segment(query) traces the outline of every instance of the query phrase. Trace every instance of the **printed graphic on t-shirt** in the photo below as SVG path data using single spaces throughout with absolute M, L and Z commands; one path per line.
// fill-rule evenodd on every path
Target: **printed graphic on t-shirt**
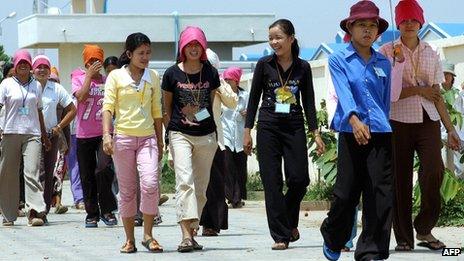
M 102 119 L 102 108 L 104 97 L 103 99 L 104 91 L 97 87 L 95 87 L 90 89 L 89 97 L 85 100 L 83 104 L 85 109 L 81 119 L 85 121 L 90 119 L 92 118 L 96 120 L 97 121 L 101 121 Z M 94 115 L 94 117 L 91 116 Z
M 208 81 L 195 84 L 191 83 L 184 83 L 178 82 L 177 86 L 179 89 L 179 100 L 182 116 L 181 123 L 191 126 L 199 126 L 201 119 L 197 119 L 197 114 L 203 109 L 209 107 L 210 101 L 209 95 L 210 93 L 210 83 Z
M 275 88 L 274 92 L 276 96 L 276 101 L 277 103 L 290 104 L 297 104 L 296 93 L 297 95 L 298 90 L 298 86 L 301 82 L 298 80 L 289 80 L 287 84 L 287 85 L 281 87 Z M 280 87 L 280 83 L 276 83 L 279 85 Z

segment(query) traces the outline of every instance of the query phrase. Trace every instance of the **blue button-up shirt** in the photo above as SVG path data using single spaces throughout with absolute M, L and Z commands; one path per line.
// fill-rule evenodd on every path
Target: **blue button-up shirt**
M 383 133 L 392 131 L 389 121 L 391 81 L 391 65 L 389 60 L 383 55 L 371 48 L 372 55 L 367 62 L 358 54 L 351 43 L 346 49 L 337 52 L 331 55 L 329 59 L 329 68 L 336 93 L 338 97 L 338 102 L 334 116 L 331 124 L 331 128 L 339 132 L 353 132 L 352 127 L 349 123 L 349 119 L 352 114 L 356 114 L 363 123 L 369 126 L 371 132 Z

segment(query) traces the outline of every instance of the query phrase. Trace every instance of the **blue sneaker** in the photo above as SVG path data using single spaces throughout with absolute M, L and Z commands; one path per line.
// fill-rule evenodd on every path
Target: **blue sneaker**
M 329 260 L 334 261 L 338 260 L 340 256 L 340 252 L 334 251 L 330 249 L 326 246 L 325 241 L 323 244 L 323 253 L 325 257 Z

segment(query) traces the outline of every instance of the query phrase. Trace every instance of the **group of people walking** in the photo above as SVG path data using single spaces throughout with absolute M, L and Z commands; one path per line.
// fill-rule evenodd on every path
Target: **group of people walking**
M 0 103 L 5 111 L 0 169 L 0 206 L 6 226 L 16 221 L 19 198 L 19 167 L 23 161 L 29 226 L 43 225 L 52 204 L 54 163 L 60 154 L 60 139 L 73 148 L 62 132 L 76 115 L 75 140 L 78 168 L 86 213 L 85 227 L 97 227 L 100 220 L 111 226 L 118 222 L 114 214 L 117 208 L 122 219 L 126 238 L 120 253 L 137 252 L 134 233 L 138 212 L 143 214 L 143 238 L 141 244 L 151 252 L 163 252 L 163 247 L 153 236 L 153 226 L 160 198 L 160 161 L 167 147 L 172 157 L 176 181 L 176 217 L 182 236 L 177 251 L 188 252 L 203 249 L 196 239 L 201 224 L 204 236 L 215 236 L 228 227 L 228 201 L 233 208 L 243 207 L 246 197 L 246 162 L 254 147 L 251 131 L 259 108 L 256 130 L 256 146 L 260 177 L 264 186 L 267 219 L 274 250 L 284 250 L 301 237 L 298 227 L 300 204 L 309 185 L 307 131 L 314 133 L 317 154 L 325 153 L 325 145 L 318 131 L 312 75 L 309 63 L 299 58 L 299 48 L 294 26 L 289 20 L 279 19 L 269 26 L 269 43 L 274 53 L 257 61 L 250 92 L 240 87 L 241 68 L 232 67 L 219 74 L 219 57 L 207 47 L 207 38 L 200 28 L 188 25 L 180 35 L 177 62 L 166 70 L 161 80 L 157 72 L 148 68 L 152 49 L 150 39 L 141 32 L 128 35 L 121 57 L 104 61 L 104 51 L 96 45 L 85 45 L 83 56 L 85 69 L 73 70 L 71 96 L 60 85 L 50 80 L 50 62 L 46 56 L 37 56 L 33 62 L 27 51 L 21 50 L 14 55 L 14 76 L 3 81 L 0 86 Z M 338 172 L 331 208 L 321 227 L 324 255 L 330 260 L 337 260 L 351 235 L 359 202 L 362 194 L 363 227 L 355 251 L 355 260 L 379 260 L 388 258 L 392 223 L 397 242 L 396 251 L 411 251 L 414 247 L 413 225 L 420 245 L 433 249 L 440 249 L 446 246 L 431 234 L 440 212 L 440 186 L 444 169 L 441 157 L 440 119 L 446 129 L 449 149 L 460 149 L 460 140 L 451 122 L 440 94 L 443 74 L 439 57 L 428 44 L 419 40 L 418 32 L 424 23 L 423 11 L 415 0 L 401 0 L 394 10 L 400 38 L 374 51 L 372 45 L 388 27 L 388 22 L 379 16 L 379 10 L 373 2 L 365 0 L 352 5 L 349 17 L 339 22 L 349 44 L 343 49 L 331 55 L 328 62 L 335 93 L 336 110 L 330 127 L 338 133 Z M 412 223 L 412 170 L 415 151 L 420 158 L 419 181 L 422 193 L 420 212 Z M 40 160 L 36 155 L 43 155 L 44 185 L 39 182 Z M 105 76 L 100 73 L 102 66 L 115 68 Z M 119 199 L 111 191 L 116 176 Z M 56 108 L 58 103 L 65 111 L 57 117 Z

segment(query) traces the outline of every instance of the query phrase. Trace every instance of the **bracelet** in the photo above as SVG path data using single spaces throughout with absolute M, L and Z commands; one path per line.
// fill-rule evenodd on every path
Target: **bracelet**
M 105 137 L 109 137 L 112 138 L 112 135 L 110 134 L 103 134 L 102 140 L 106 139 L 105 138 Z

